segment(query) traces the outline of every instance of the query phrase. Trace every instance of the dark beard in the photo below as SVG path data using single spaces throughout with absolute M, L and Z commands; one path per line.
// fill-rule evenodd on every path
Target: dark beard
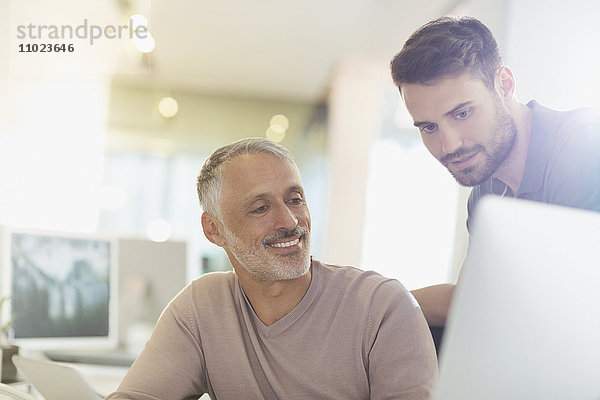
M 463 186 L 476 186 L 489 179 L 509 156 L 517 140 L 517 129 L 515 121 L 507 112 L 503 110 L 499 102 L 497 103 L 493 136 L 494 141 L 489 154 L 482 145 L 473 146 L 472 148 L 460 148 L 455 152 L 444 156 L 441 160 L 442 164 L 446 167 L 458 183 Z M 459 159 L 466 154 L 473 154 L 477 152 L 487 155 L 483 165 L 469 167 L 459 171 L 452 171 L 448 166 L 452 160 Z

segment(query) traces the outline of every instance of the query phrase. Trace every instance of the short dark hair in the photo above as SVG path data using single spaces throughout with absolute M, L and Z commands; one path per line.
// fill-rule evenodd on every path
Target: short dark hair
M 492 91 L 494 87 L 494 81 L 496 73 L 501 66 L 501 59 L 496 41 L 490 30 L 481 22 L 475 18 L 469 17 L 441 17 L 422 26 L 410 36 L 399 53 L 395 55 L 390 64 L 393 79 L 396 86 L 401 90 L 402 85 L 412 83 L 425 84 L 439 78 L 461 74 L 468 71 L 476 78 L 480 79 Z

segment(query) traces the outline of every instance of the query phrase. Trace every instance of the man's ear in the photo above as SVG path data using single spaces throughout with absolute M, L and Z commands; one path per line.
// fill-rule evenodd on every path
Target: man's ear
M 496 90 L 502 99 L 507 105 L 512 100 L 514 96 L 516 85 L 514 77 L 512 72 L 507 66 L 502 66 L 496 74 L 495 84 Z
M 201 217 L 201 221 L 204 233 L 207 239 L 218 246 L 222 247 L 225 243 L 224 232 L 222 223 L 214 216 L 204 211 Z

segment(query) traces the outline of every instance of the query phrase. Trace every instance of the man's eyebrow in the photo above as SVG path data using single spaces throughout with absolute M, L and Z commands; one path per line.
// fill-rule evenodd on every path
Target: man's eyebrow
M 450 110 L 444 114 L 444 116 L 448 116 L 453 114 L 462 108 L 472 104 L 472 101 L 467 101 L 457 105 Z M 418 127 L 429 124 L 431 123 L 427 121 L 415 121 L 413 125 L 416 127 Z
M 267 193 L 259 193 L 257 194 L 252 196 L 243 201 L 242 204 L 243 207 L 249 207 L 255 202 L 259 200 L 265 200 L 269 198 L 269 194 Z M 302 186 L 300 185 L 293 185 L 288 188 L 287 193 L 299 192 L 304 198 L 304 191 Z
M 430 124 L 430 122 L 426 121 L 416 121 L 412 124 L 417 128 L 421 126 Z
M 304 198 L 304 191 L 302 186 L 298 185 L 293 185 L 295 186 L 291 186 L 288 190 L 288 193 L 297 192 L 301 194 Z
M 242 206 L 245 208 L 249 207 L 255 202 L 259 200 L 263 200 L 267 198 L 268 197 L 266 193 L 260 193 L 250 197 L 242 202 Z
M 453 114 L 457 111 L 471 104 L 473 102 L 471 101 L 467 101 L 457 105 L 449 111 L 445 113 L 445 116 L 448 116 Z

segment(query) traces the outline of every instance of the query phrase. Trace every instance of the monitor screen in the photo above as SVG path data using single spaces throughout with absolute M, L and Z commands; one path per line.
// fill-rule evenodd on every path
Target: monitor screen
M 3 231 L 3 292 L 9 295 L 8 312 L 12 318 L 12 332 L 15 343 L 23 347 L 44 349 L 110 346 L 116 344 L 116 256 L 117 248 L 114 239 L 78 234 L 68 234 L 11 229 Z

